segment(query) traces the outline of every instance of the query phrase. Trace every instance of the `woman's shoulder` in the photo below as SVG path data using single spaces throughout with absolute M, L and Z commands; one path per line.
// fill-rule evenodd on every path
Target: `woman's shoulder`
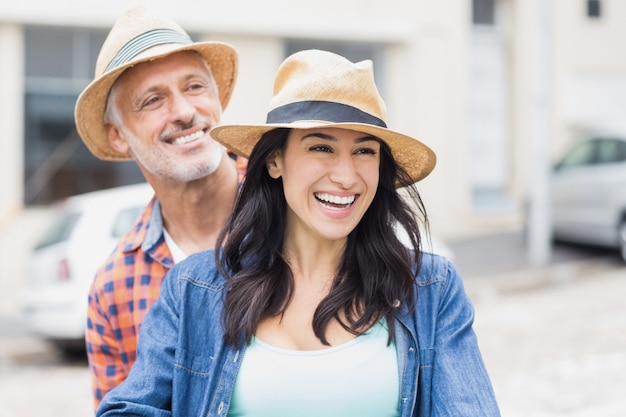
M 215 250 L 206 250 L 188 256 L 188 257 L 174 266 L 170 272 L 171 275 L 175 276 L 178 281 L 184 281 L 196 286 L 207 286 L 221 288 L 224 283 L 224 279 L 218 271 L 216 263 L 215 254 Z
M 452 263 L 446 258 L 440 255 L 429 253 L 421 253 L 421 263 L 419 271 L 416 277 L 417 284 L 423 286 L 439 282 L 444 283 L 451 279 L 458 277 L 458 272 Z

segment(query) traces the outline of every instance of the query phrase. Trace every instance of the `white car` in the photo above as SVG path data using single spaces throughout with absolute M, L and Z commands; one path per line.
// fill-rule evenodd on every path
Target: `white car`
M 53 342 L 68 354 L 83 351 L 88 291 L 97 268 L 112 251 L 118 239 L 129 230 L 154 194 L 148 183 L 142 183 L 88 193 L 70 197 L 52 206 L 51 223 L 31 253 L 26 266 L 25 285 L 22 292 L 21 305 L 23 316 L 31 331 Z
M 626 136 L 594 136 L 579 143 L 571 149 L 555 167 L 551 179 L 551 217 L 554 238 L 559 240 L 617 248 L 626 262 Z

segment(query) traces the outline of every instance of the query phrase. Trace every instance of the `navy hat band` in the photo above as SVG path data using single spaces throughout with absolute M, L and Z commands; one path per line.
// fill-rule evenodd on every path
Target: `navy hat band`
M 386 128 L 387 126 L 384 121 L 355 107 L 340 103 L 328 101 L 317 101 L 303 101 L 291 103 L 275 108 L 269 112 L 266 119 L 266 123 L 271 124 L 289 123 L 298 121 L 309 120 L 316 120 L 325 121 L 333 123 L 362 123 Z

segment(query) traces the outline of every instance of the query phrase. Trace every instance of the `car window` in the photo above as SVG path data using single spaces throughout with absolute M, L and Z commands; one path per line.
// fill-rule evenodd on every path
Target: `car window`
M 626 160 L 626 142 L 616 139 L 607 138 L 598 140 L 597 159 L 597 163 L 616 163 L 621 162 Z
M 595 141 L 586 141 L 576 146 L 570 151 L 564 157 L 557 167 L 560 169 L 564 168 L 581 166 L 593 164 L 595 160 L 596 150 Z
M 77 222 L 80 217 L 80 213 L 74 212 L 59 212 L 52 222 L 49 228 L 44 233 L 38 242 L 35 247 L 36 250 L 68 240 Z
M 129 231 L 130 231 L 135 222 L 143 210 L 145 206 L 139 206 L 122 209 L 117 215 L 114 221 L 111 232 L 111 236 L 114 238 L 120 238 Z

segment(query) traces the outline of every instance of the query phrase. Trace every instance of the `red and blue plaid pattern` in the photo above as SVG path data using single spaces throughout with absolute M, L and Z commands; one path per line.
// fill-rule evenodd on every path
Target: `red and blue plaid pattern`
M 96 407 L 107 392 L 123 381 L 128 374 L 136 358 L 136 348 L 140 325 L 149 309 L 158 298 L 162 281 L 173 264 L 172 257 L 160 231 L 161 238 L 145 252 L 142 247 L 149 227 L 159 227 L 150 224 L 154 203 L 154 199 L 146 208 L 130 232 L 120 239 L 115 249 L 98 270 L 90 291 L 88 299 L 86 345 L 94 392 L 94 398 Z

